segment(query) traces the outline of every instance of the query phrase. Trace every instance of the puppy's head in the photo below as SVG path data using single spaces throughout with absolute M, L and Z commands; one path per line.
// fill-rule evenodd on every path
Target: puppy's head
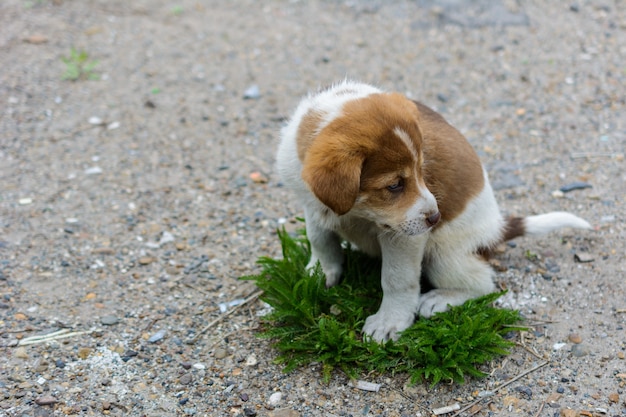
M 324 116 L 311 111 L 302 119 L 298 137 L 298 147 L 303 166 L 302 177 L 319 200 L 339 215 L 350 213 L 373 221 L 383 228 L 411 235 L 422 233 L 428 230 L 438 222 L 440 217 L 435 199 L 424 183 L 422 172 L 423 165 L 422 138 L 419 126 L 419 114 L 415 104 L 400 94 L 380 93 L 349 101 L 343 105 L 340 113 L 320 129 Z

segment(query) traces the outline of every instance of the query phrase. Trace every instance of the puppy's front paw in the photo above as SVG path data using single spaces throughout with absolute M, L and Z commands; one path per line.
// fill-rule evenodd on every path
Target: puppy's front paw
M 339 283 L 342 271 L 342 264 L 327 263 L 323 263 L 316 258 L 312 257 L 306 267 L 307 271 L 313 271 L 317 265 L 319 261 L 326 279 L 326 288 L 333 287 Z
M 447 311 L 450 306 L 455 306 L 463 304 L 466 301 L 471 298 L 471 295 L 463 291 L 435 289 L 430 291 L 422 296 L 419 311 L 420 315 L 425 318 L 429 318 L 437 313 Z
M 375 314 L 368 317 L 363 328 L 363 333 L 378 342 L 384 342 L 388 340 L 397 340 L 399 337 L 399 332 L 403 331 L 413 324 L 415 314 L 398 311 L 388 312 L 380 311 Z

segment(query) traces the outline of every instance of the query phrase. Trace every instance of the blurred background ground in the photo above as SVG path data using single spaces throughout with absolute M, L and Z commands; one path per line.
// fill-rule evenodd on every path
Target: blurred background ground
M 313 1 L 136 1 L 4 0 L 0 5 L 0 402 L 0 416 L 112 415 L 285 416 L 351 415 L 426 416 L 435 408 L 457 403 L 464 406 L 483 398 L 464 415 L 626 415 L 626 376 L 625 187 L 624 152 L 626 141 L 626 4 L 622 1 Z M 275 230 L 283 225 L 292 230 L 302 211 L 272 171 L 278 131 L 303 94 L 346 77 L 406 93 L 438 110 L 467 136 L 487 166 L 504 214 L 524 215 L 554 210 L 571 210 L 591 221 L 595 230 L 521 239 L 498 256 L 498 285 L 510 290 L 503 304 L 520 309 L 532 325 L 510 357 L 483 366 L 489 377 L 462 385 L 449 384 L 408 386 L 406 375 L 363 375 L 363 379 L 383 385 L 378 393 L 358 390 L 339 372 L 324 386 L 316 363 L 285 375 L 272 362 L 275 355 L 268 342 L 254 337 L 264 305 L 253 300 L 202 333 L 203 329 L 256 291 L 238 277 L 256 272 L 257 257 L 281 255 Z M 69 66 L 81 64 L 70 50 L 85 51 L 94 68 L 84 67 L 75 81 L 62 79 Z M 47 341 L 17 347 L 30 337 L 59 331 Z M 563 193 L 558 188 L 579 182 L 592 186 Z M 499 389 L 503 384 L 545 363 L 549 363 Z

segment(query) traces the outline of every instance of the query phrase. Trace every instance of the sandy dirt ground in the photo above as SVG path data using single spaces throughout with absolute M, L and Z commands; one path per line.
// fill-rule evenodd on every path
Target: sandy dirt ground
M 553 416 L 626 416 L 626 346 L 626 169 L 626 5 L 623 0 L 538 1 L 394 1 L 2 0 L 0 12 L 0 416 L 383 416 L 428 416 L 441 407 L 460 405 L 462 415 Z M 278 131 L 303 94 L 346 77 L 402 92 L 435 108 L 466 135 L 486 165 L 504 214 L 524 215 L 556 210 L 572 211 L 592 222 L 594 229 L 517 240 L 498 256 L 498 286 L 509 289 L 503 304 L 521 310 L 532 329 L 519 336 L 511 355 L 482 366 L 490 376 L 463 384 L 408 385 L 406 374 L 362 375 L 363 380 L 382 384 L 378 392 L 359 391 L 338 371 L 328 385 L 321 382 L 318 363 L 285 374 L 273 362 L 276 352 L 255 334 L 264 305 L 254 299 L 237 308 L 231 305 L 255 294 L 255 288 L 237 278 L 257 271 L 256 258 L 281 255 L 275 230 L 283 225 L 291 229 L 302 210 L 272 170 Z M 71 50 L 87 52 L 87 65 L 76 80 L 63 80 Z M 559 188 L 579 183 L 586 186 L 562 193 Z

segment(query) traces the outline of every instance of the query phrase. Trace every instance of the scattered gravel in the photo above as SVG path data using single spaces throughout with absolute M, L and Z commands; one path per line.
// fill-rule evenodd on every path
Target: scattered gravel
M 4 0 L 0 6 L 0 272 L 0 416 L 266 416 L 283 417 L 344 415 L 429 416 L 436 409 L 458 405 L 472 415 L 624 415 L 626 297 L 625 152 L 626 10 L 618 1 L 552 2 L 534 1 L 411 1 L 260 2 L 251 0 L 214 2 L 146 0 L 38 1 Z M 462 385 L 408 385 L 406 375 L 361 375 L 360 380 L 379 390 L 363 391 L 337 371 L 327 385 L 320 381 L 321 369 L 315 362 L 284 375 L 269 342 L 255 337 L 265 305 L 259 301 L 238 305 L 256 290 L 238 277 L 258 272 L 258 256 L 281 256 L 275 228 L 297 229 L 302 210 L 272 170 L 278 131 L 304 93 L 348 76 L 400 91 L 437 109 L 466 135 L 486 164 L 504 214 L 525 215 L 560 209 L 575 212 L 589 220 L 595 230 L 520 239 L 499 249 L 494 265 L 499 286 L 509 290 L 501 305 L 519 309 L 528 319 L 529 330 L 520 335 L 511 355 L 482 367 L 491 376 Z M 71 48 L 87 52 L 99 79 L 61 80 Z

